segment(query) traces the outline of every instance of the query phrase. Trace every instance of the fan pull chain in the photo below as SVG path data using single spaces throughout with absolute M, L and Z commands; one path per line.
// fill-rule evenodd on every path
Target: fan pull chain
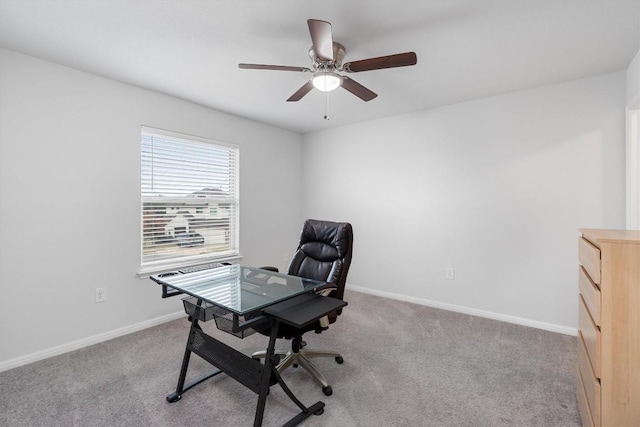
M 325 92 L 325 113 L 324 118 L 325 120 L 329 120 L 329 92 Z

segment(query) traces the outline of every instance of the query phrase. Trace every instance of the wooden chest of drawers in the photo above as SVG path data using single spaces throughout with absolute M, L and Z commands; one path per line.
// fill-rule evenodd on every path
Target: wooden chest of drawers
M 583 425 L 591 427 L 640 427 L 640 231 L 581 229 L 578 247 L 580 265 L 578 271 L 579 294 L 578 303 L 579 325 L 577 352 L 577 397 Z

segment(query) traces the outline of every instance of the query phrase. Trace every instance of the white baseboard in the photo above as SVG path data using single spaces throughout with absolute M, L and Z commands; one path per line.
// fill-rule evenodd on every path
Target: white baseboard
M 352 291 L 403 301 L 460 313 L 521 325 L 568 335 L 577 336 L 577 329 L 569 327 L 513 316 L 496 313 L 477 309 L 440 302 L 377 290 L 375 290 L 359 286 L 347 285 L 346 289 Z
M 6 371 L 14 368 L 62 354 L 122 336 L 174 320 L 185 317 L 184 310 L 174 313 L 121 328 L 68 343 L 57 346 L 6 361 L 0 362 L 0 372 Z

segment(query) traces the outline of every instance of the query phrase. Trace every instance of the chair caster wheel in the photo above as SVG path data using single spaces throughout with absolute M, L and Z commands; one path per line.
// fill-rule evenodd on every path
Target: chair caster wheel
M 337 356 L 336 358 L 335 356 L 335 360 L 338 364 L 342 364 L 344 361 L 344 360 L 342 356 Z
M 325 386 L 327 387 L 322 387 L 322 389 L 323 393 L 327 396 L 331 396 L 332 394 L 332 387 L 330 386 Z
M 313 414 L 318 416 L 323 414 L 324 412 L 324 408 L 319 409 L 318 411 L 314 412 L 315 413 Z

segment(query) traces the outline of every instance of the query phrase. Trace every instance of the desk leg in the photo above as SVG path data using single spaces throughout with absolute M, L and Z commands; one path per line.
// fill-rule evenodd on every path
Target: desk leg
M 273 362 L 279 322 L 276 318 L 273 323 L 271 330 L 269 343 L 265 358 L 265 364 L 262 376 L 259 398 L 254 423 L 254 427 L 261 427 L 267 396 L 269 390 L 272 373 L 281 387 L 287 395 L 302 411 L 284 425 L 285 427 L 294 426 L 298 424 L 313 414 L 320 415 L 324 412 L 324 402 L 318 401 L 310 407 L 307 407 L 297 399 L 293 393 L 288 387 L 278 372 Z
M 191 318 L 192 323 L 184 355 L 176 391 L 167 395 L 166 400 L 171 403 L 175 402 L 181 399 L 182 394 L 186 391 L 212 377 L 222 372 L 216 368 L 210 372 L 191 381 L 185 385 L 186 376 L 192 351 L 190 349 L 190 342 L 192 338 L 192 330 L 196 328 L 201 330 L 196 317 Z
M 261 379 L 259 397 L 254 420 L 254 427 L 260 427 L 262 423 L 266 401 L 267 396 L 269 392 L 271 374 L 273 363 L 272 359 L 275 351 L 275 345 L 277 337 L 278 321 L 274 321 L 272 325 L 267 350 L 265 357 L 265 363 Z

